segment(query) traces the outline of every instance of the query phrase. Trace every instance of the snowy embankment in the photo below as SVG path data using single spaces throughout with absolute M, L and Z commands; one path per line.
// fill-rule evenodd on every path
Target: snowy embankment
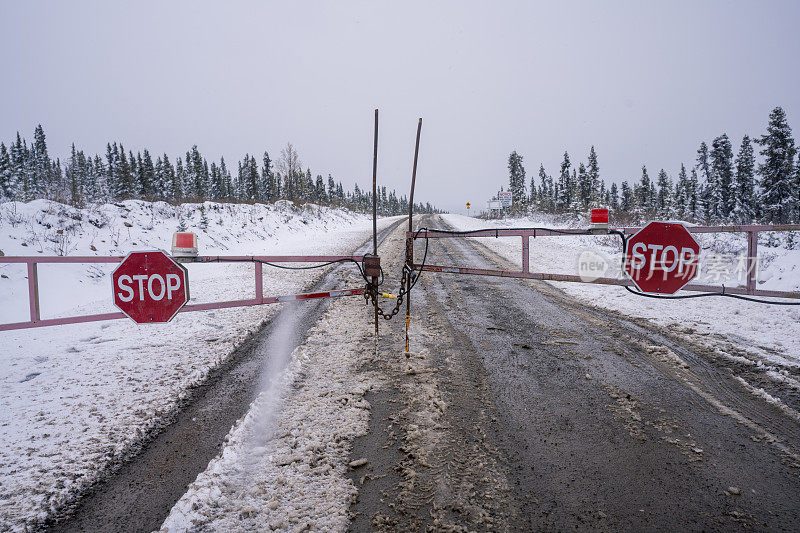
M 716 346 L 723 356 L 736 357 L 737 349 L 752 353 L 757 365 L 778 365 L 774 371 L 780 373 L 780 367 L 800 367 L 800 308 L 747 302 L 723 297 L 698 298 L 686 300 L 657 300 L 634 295 L 621 287 L 579 283 L 551 282 L 569 295 L 593 305 L 614 310 L 635 318 L 644 318 L 677 333 L 689 335 L 704 344 Z M 621 245 L 619 238 L 614 236 L 591 237 L 549 236 L 530 240 L 530 269 L 535 272 L 578 274 L 578 259 L 582 252 L 589 250 L 599 253 L 607 259 L 609 277 L 620 277 Z M 701 245 L 700 271 L 697 282 L 733 286 L 743 284 L 743 272 L 740 267 L 746 254 L 746 242 L 743 234 L 694 234 Z M 772 238 L 776 246 L 767 247 L 764 243 L 770 236 L 762 233 L 759 246 L 758 288 L 800 291 L 800 250 L 787 249 L 785 236 Z M 456 215 L 444 215 L 443 220 L 460 231 L 492 227 L 567 227 L 548 216 L 489 221 Z M 521 237 L 507 238 L 474 238 L 521 269 Z
M 121 320 L 14 331 L 0 334 L 0 530 L 19 530 L 47 519 L 73 501 L 77 495 L 141 445 L 149 433 L 161 426 L 187 396 L 190 389 L 203 381 L 247 336 L 278 311 L 274 305 L 179 314 L 170 324 L 143 327 Z M 201 254 L 221 255 L 280 254 L 349 254 L 371 234 L 370 218 L 341 210 L 311 206 L 299 208 L 285 201 L 271 206 L 218 204 L 171 206 L 167 204 L 132 201 L 80 210 L 46 201 L 0 204 L 0 250 L 6 255 L 122 255 L 134 250 L 159 248 L 169 250 L 172 234 L 180 225 L 198 233 Z M 40 300 L 43 318 L 115 311 L 110 298 L 110 273 L 116 265 L 39 265 Z M 254 293 L 252 264 L 188 264 L 193 303 L 253 297 Z M 25 265 L 0 264 L 0 323 L 27 320 L 28 313 Z M 264 267 L 264 295 L 302 293 L 322 271 L 292 272 Z M 379 220 L 380 229 L 391 224 L 391 219 Z

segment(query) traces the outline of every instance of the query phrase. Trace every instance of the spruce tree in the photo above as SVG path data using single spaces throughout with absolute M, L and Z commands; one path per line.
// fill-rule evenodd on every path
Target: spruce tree
M 221 157 L 219 170 L 222 182 L 223 198 L 229 201 L 235 198 L 235 193 L 232 178 L 230 173 L 227 168 L 224 158 L 225 157 Z
M 81 206 L 82 194 L 80 180 L 78 173 L 78 164 L 77 153 L 74 142 L 71 146 L 71 154 L 69 162 L 67 166 L 66 173 L 69 189 L 70 204 L 74 206 Z
M 321 204 L 327 204 L 327 197 L 326 193 L 325 186 L 322 175 L 317 175 L 315 183 L 315 197 L 314 202 Z
M 99 201 L 107 201 L 110 195 L 109 186 L 106 167 L 101 156 L 96 155 L 92 167 L 93 175 L 93 179 L 95 186 L 95 194 L 94 198 Z
M 794 165 L 794 158 L 796 151 L 795 143 L 784 111 L 781 107 L 777 107 L 770 113 L 769 122 L 766 134 L 756 141 L 762 148 L 760 153 L 763 157 L 763 163 L 759 165 L 758 170 L 761 177 L 761 204 L 762 216 L 765 222 L 778 224 L 790 222 L 795 213 L 798 194 L 795 186 Z
M 162 185 L 162 195 L 164 195 L 167 201 L 176 203 L 181 201 L 182 197 L 181 189 L 180 185 L 181 183 L 177 175 L 176 169 L 172 165 L 167 154 L 163 153 L 162 170 L 162 177 L 161 181 Z
M 331 204 L 336 205 L 338 200 L 336 184 L 330 173 L 327 181 L 327 192 L 329 200 Z
M 698 177 L 696 169 L 692 168 L 688 185 L 687 195 L 688 207 L 688 213 L 693 221 L 699 220 L 701 216 L 701 204 L 699 196 L 700 188 L 698 182 Z
M 115 194 L 117 200 L 126 200 L 134 197 L 135 193 L 135 186 L 133 177 L 130 166 L 123 147 L 120 144 L 119 155 L 119 159 L 117 171 L 118 175 L 116 182 L 117 187 Z
M 594 194 L 593 193 L 593 183 L 582 161 L 579 165 L 577 173 L 577 188 L 578 190 L 580 207 L 583 209 L 587 208 L 592 202 Z
M 218 168 L 215 162 L 212 162 L 210 166 L 210 173 L 209 171 L 210 180 L 209 199 L 216 201 L 218 201 L 223 197 L 222 188 L 222 182 L 220 173 Z
M 711 197 L 713 202 L 712 215 L 716 220 L 726 220 L 730 214 L 731 209 L 730 196 L 731 187 L 733 182 L 733 156 L 731 143 L 727 135 L 723 134 L 714 139 L 710 153 L 711 163 L 711 171 L 713 175 L 714 190 L 712 192 Z
M 619 191 L 618 187 L 616 183 L 612 183 L 609 191 L 609 195 L 608 202 L 605 204 L 613 211 L 617 211 L 620 206 Z
M 141 162 L 139 165 L 139 182 L 140 194 L 146 198 L 153 198 L 156 193 L 155 184 L 156 183 L 155 170 L 151 155 L 147 149 L 144 149 Z
M 657 180 L 658 187 L 656 209 L 659 216 L 669 218 L 673 216 L 672 205 L 673 190 L 672 189 L 672 183 L 665 170 L 661 169 L 659 172 Z
M 600 190 L 605 184 L 601 181 L 599 167 L 597 156 L 594 146 L 591 146 L 588 158 L 587 176 L 591 186 L 590 202 L 603 201 L 603 195 L 600 194 Z
M 701 142 L 700 147 L 697 152 L 697 160 L 695 168 L 698 172 L 700 180 L 698 184 L 698 193 L 699 201 L 702 207 L 703 216 L 706 220 L 710 220 L 713 216 L 715 209 L 714 198 L 716 194 L 716 188 L 710 168 L 708 148 L 705 142 Z
M 736 172 L 731 194 L 731 220 L 738 224 L 747 224 L 752 223 L 756 216 L 755 179 L 755 159 L 753 147 L 749 136 L 744 135 L 736 161 Z
M 272 162 L 267 152 L 265 151 L 262 158 L 261 179 L 259 190 L 261 191 L 261 199 L 266 202 L 270 202 L 274 201 L 275 192 L 274 189 L 274 178 L 272 170 Z
M 508 161 L 509 181 L 509 190 L 512 194 L 512 211 L 516 213 L 524 213 L 526 207 L 525 174 L 525 170 L 522 163 L 523 157 L 515 151 L 510 154 Z
M 681 219 L 686 219 L 690 218 L 689 213 L 689 190 L 690 188 L 689 179 L 687 175 L 685 166 L 682 162 L 679 173 L 674 195 L 674 215 Z
M 556 208 L 559 210 L 567 210 L 572 202 L 572 187 L 570 172 L 571 164 L 568 153 L 565 151 L 563 160 L 561 166 L 561 171 L 559 176 L 557 197 L 556 202 Z
M 0 143 L 0 198 L 5 199 L 13 200 L 15 195 L 14 186 L 12 182 L 11 159 L 5 144 Z
M 539 198 L 539 203 L 540 209 L 546 212 L 553 210 L 553 201 L 550 188 L 548 185 L 548 177 L 542 163 L 538 173 L 540 181 Z
M 651 191 L 652 185 L 645 164 L 642 167 L 642 174 L 639 185 L 636 190 L 636 202 L 643 212 L 650 211 L 652 206 Z
M 15 192 L 15 200 L 26 202 L 32 199 L 31 193 L 28 180 L 28 173 L 26 167 L 28 159 L 27 147 L 21 139 L 19 132 L 17 132 L 15 142 L 11 144 L 10 150 L 11 172 L 11 187 Z
M 33 161 L 30 185 L 32 194 L 36 197 L 41 197 L 51 189 L 51 163 L 48 154 L 45 135 L 41 124 L 36 126 L 34 134 L 34 142 L 32 148 Z
M 629 214 L 632 212 L 635 206 L 635 200 L 634 193 L 626 180 L 621 183 L 620 200 L 620 208 L 622 212 Z
M 176 191 L 175 202 L 181 203 L 186 200 L 191 193 L 186 191 L 186 184 L 187 182 L 186 171 L 182 160 L 179 156 L 176 160 L 175 169 L 175 183 L 174 188 Z

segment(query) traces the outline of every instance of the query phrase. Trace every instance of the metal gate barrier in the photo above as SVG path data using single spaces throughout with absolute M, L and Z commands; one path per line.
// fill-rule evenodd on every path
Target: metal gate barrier
M 578 275 L 530 271 L 530 239 L 541 237 L 598 236 L 597 232 L 591 229 L 573 229 L 527 228 L 524 229 L 488 229 L 464 232 L 432 229 L 425 229 L 407 232 L 407 250 L 411 251 L 409 267 L 419 271 L 459 274 L 492 276 L 553 281 L 589 283 L 633 287 L 633 280 L 621 278 L 599 277 L 590 282 Z M 436 265 L 413 262 L 413 242 L 417 239 L 459 238 L 458 237 L 494 238 L 503 237 L 520 237 L 522 241 L 522 267 L 521 271 L 477 268 L 449 265 Z M 691 226 L 685 228 L 691 233 L 705 234 L 714 233 L 747 233 L 747 259 L 746 282 L 744 286 L 729 287 L 720 285 L 690 284 L 684 286 L 683 290 L 720 294 L 731 294 L 800 299 L 800 291 L 763 290 L 757 287 L 758 234 L 764 232 L 800 231 L 800 224 L 782 225 Z M 625 235 L 636 234 L 642 227 L 622 227 L 608 231 Z
M 263 296 L 263 264 L 268 263 L 328 263 L 346 261 L 362 262 L 365 256 L 355 255 L 353 256 L 200 256 L 190 259 L 180 259 L 180 263 L 253 263 L 254 269 L 255 297 L 246 299 L 213 302 L 205 303 L 187 303 L 178 312 L 187 312 L 271 304 L 292 301 L 360 295 L 364 294 L 365 288 L 356 288 L 278 296 Z M 124 256 L 0 256 L 0 264 L 25 264 L 27 268 L 27 282 L 30 319 L 22 322 L 0 324 L 0 331 L 12 330 L 118 319 L 127 317 L 124 313 L 118 312 L 51 318 L 41 318 L 39 299 L 38 264 L 117 264 L 125 260 Z

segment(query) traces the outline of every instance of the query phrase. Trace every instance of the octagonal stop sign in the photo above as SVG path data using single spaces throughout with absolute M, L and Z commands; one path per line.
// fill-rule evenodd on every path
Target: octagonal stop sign
M 112 273 L 112 280 L 114 304 L 125 314 L 139 324 L 165 322 L 169 322 L 187 302 L 189 298 L 188 283 L 188 274 L 185 268 L 162 251 L 131 252 Z
M 625 272 L 642 292 L 665 294 L 673 294 L 687 284 L 697 275 L 700 246 L 694 238 L 682 224 L 669 222 L 651 222 L 628 239 L 625 254 Z

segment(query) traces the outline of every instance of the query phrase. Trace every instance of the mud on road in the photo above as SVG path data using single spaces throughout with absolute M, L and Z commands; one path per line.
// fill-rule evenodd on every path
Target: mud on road
M 800 527 L 800 431 L 796 414 L 796 393 L 770 381 L 768 387 L 790 403 L 782 408 L 767 402 L 737 378 L 747 371 L 747 381 L 768 386 L 752 365 L 735 363 L 685 332 L 673 332 L 602 309 L 581 304 L 550 285 L 535 281 L 425 273 L 413 293 L 412 352 L 404 355 L 403 321 L 382 323 L 379 355 L 366 371 L 380 371 L 389 385 L 367 396 L 372 406 L 370 434 L 357 440 L 351 457 L 368 459 L 369 464 L 351 472 L 359 493 L 353 508 L 352 530 L 456 530 L 673 529 L 706 530 L 757 529 L 796 530 Z M 429 262 L 507 269 L 504 261 L 472 239 L 441 239 L 431 242 Z M 402 261 L 403 237 L 392 235 L 381 253 L 388 272 L 395 272 Z M 423 223 L 441 228 L 441 221 L 432 217 Z

